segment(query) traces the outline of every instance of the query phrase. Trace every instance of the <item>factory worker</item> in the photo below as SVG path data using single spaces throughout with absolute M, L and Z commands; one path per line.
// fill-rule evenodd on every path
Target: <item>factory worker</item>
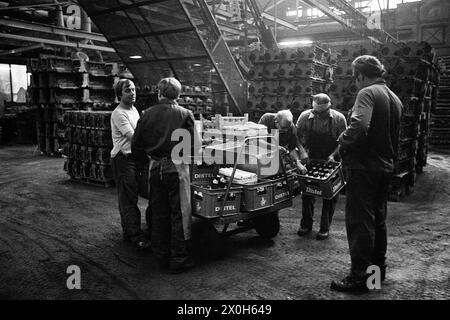
M 132 147 L 136 150 L 144 150 L 150 159 L 149 169 L 150 180 L 149 184 L 150 192 L 149 204 L 152 214 L 152 249 L 162 269 L 168 269 L 172 273 L 180 273 L 194 266 L 190 245 L 192 217 L 191 212 L 191 199 L 189 167 L 189 163 L 181 163 L 172 158 L 172 149 L 177 145 L 179 141 L 172 141 L 172 133 L 178 129 L 185 129 L 188 133 L 193 145 L 201 145 L 200 136 L 195 126 L 195 121 L 192 112 L 178 105 L 177 101 L 181 92 L 181 84 L 177 79 L 171 77 L 161 79 L 158 85 L 158 95 L 159 103 L 145 110 L 137 125 L 133 139 Z
M 295 162 L 298 168 L 302 173 L 306 173 L 306 167 L 302 164 L 301 160 L 307 156 L 305 150 L 299 141 L 297 134 L 297 130 L 293 122 L 293 116 L 290 110 L 281 110 L 276 113 L 266 113 L 260 118 L 259 123 L 264 125 L 270 130 L 278 130 L 279 136 L 279 146 L 283 148 L 288 152 L 291 157 Z
M 338 152 L 338 146 L 337 139 L 346 128 L 346 120 L 343 114 L 335 110 L 331 109 L 331 101 L 328 95 L 321 93 L 313 96 L 313 107 L 301 113 L 296 124 L 299 141 L 305 148 L 308 153 L 310 159 L 315 159 L 331 161 L 337 160 Z M 315 197 L 308 195 L 302 195 L 302 217 L 300 227 L 297 233 L 300 236 L 304 236 L 312 232 Z M 321 240 L 328 238 L 330 226 L 338 198 L 337 194 L 332 200 L 323 199 L 322 213 L 320 225 L 320 229 L 315 238 Z

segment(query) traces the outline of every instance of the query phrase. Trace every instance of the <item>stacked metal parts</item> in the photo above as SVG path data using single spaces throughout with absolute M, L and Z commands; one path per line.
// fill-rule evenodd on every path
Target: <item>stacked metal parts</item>
M 396 44 L 374 45 L 370 44 L 339 47 L 332 48 L 338 51 L 337 60 L 338 64 L 333 77 L 334 82 L 330 90 L 330 95 L 335 108 L 346 114 L 352 107 L 358 90 L 352 78 L 351 62 L 358 56 L 368 54 L 378 57 L 386 68 L 385 78 L 388 86 L 397 94 L 404 104 L 404 113 L 402 118 L 400 147 L 395 168 L 395 175 L 391 183 L 391 191 L 390 196 L 391 200 L 398 200 L 404 195 L 410 192 L 416 178 L 416 173 L 422 172 L 427 161 L 428 147 L 428 137 L 430 133 L 430 124 L 431 110 L 436 103 L 437 91 L 440 75 L 434 51 L 427 43 L 408 42 L 403 44 Z
M 450 56 L 440 58 L 440 67 L 443 72 L 440 81 L 436 104 L 434 108 L 431 123 L 431 129 L 430 144 L 436 147 L 449 150 L 450 148 L 450 72 Z
M 110 160 L 110 154 L 112 147 L 112 142 L 110 122 L 112 112 L 108 111 L 98 111 L 94 112 L 88 111 L 67 111 L 64 115 L 64 124 L 66 127 L 64 135 L 65 137 L 64 154 L 67 158 L 63 168 L 73 180 L 108 187 L 114 185 Z
M 31 103 L 37 106 L 38 111 L 36 118 L 39 150 L 44 154 L 51 155 L 61 155 L 64 132 L 63 116 L 66 111 L 71 110 L 110 110 L 116 100 L 113 88 L 114 83 L 120 78 L 132 78 L 131 74 L 124 68 L 115 63 L 108 63 L 87 61 L 83 57 L 73 58 L 47 56 L 37 59 L 30 59 L 28 65 L 28 72 L 32 73 L 29 90 Z
M 252 52 L 249 56 L 252 66 L 249 75 L 250 84 L 249 89 L 249 97 L 247 105 L 247 109 L 252 120 L 258 120 L 265 112 L 276 112 L 283 109 L 290 109 L 296 119 L 300 113 L 311 106 L 311 99 L 312 95 L 322 92 L 327 92 L 332 81 L 331 58 L 330 52 L 314 44 L 315 46 L 292 49 L 257 51 Z
M 206 86 L 187 86 L 183 85 L 181 94 L 178 103 L 182 106 L 192 111 L 194 115 L 198 115 L 209 116 L 213 114 L 213 101 L 212 97 L 211 88 Z

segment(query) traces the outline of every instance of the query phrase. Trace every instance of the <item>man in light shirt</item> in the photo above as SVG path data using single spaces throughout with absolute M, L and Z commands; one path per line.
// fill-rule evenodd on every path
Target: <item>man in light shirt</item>
M 131 153 L 131 143 L 137 123 L 140 117 L 138 111 L 133 105 L 136 100 L 136 91 L 134 83 L 127 79 L 121 79 L 115 86 L 115 92 L 120 102 L 111 115 L 111 128 L 112 132 L 113 148 L 111 152 L 111 163 L 114 177 L 118 191 L 119 209 L 124 241 L 128 242 L 132 242 L 137 249 L 146 249 L 150 247 L 150 242 L 145 236 L 141 228 L 141 214 L 137 205 L 138 199 L 138 184 L 136 178 L 136 163 L 134 158 Z

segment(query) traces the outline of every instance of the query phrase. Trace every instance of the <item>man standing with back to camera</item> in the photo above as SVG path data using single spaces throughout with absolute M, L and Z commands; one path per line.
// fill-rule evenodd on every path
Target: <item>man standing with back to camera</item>
M 131 141 L 140 115 L 134 105 L 136 98 L 136 92 L 134 83 L 127 79 L 120 79 L 114 87 L 116 95 L 120 102 L 111 114 L 111 125 L 113 145 L 111 152 L 111 162 L 113 174 L 116 183 L 118 194 L 119 209 L 123 234 L 123 238 L 125 242 L 131 242 L 136 248 L 141 250 L 150 248 L 150 242 L 144 234 L 141 228 L 141 214 L 137 205 L 138 199 L 138 185 L 136 177 L 136 164 L 135 159 L 131 152 Z M 147 224 L 149 224 L 149 217 L 147 217 Z
M 353 107 L 348 128 L 341 134 L 338 140 L 341 150 L 344 166 L 347 170 L 346 200 L 345 215 L 347 236 L 351 260 L 351 267 L 350 274 L 341 281 L 331 283 L 331 289 L 346 292 L 367 292 L 367 269 L 371 264 L 380 267 L 381 281 L 385 278 L 386 267 L 387 235 L 386 221 L 388 190 L 391 176 L 394 170 L 394 163 L 398 150 L 400 130 L 400 121 L 403 107 L 401 101 L 387 86 L 382 77 L 385 71 L 384 67 L 376 57 L 365 55 L 355 59 L 352 64 L 353 74 L 356 84 L 360 89 Z
M 172 135 L 176 130 L 184 129 L 188 135 L 194 150 L 182 150 L 197 154 L 194 146 L 201 146 L 201 138 L 195 126 L 195 121 L 192 112 L 178 105 L 177 101 L 181 92 L 181 83 L 173 77 L 162 78 L 158 84 L 158 95 L 159 103 L 145 110 L 142 117 L 138 122 L 132 144 L 133 150 L 143 150 L 150 158 L 149 170 L 150 174 L 149 184 L 150 188 L 150 199 L 149 204 L 152 214 L 152 249 L 162 269 L 168 269 L 172 273 L 178 273 L 186 271 L 194 266 L 191 244 L 191 226 L 192 222 L 189 164 L 181 163 L 172 157 L 172 151 L 179 141 L 172 141 Z

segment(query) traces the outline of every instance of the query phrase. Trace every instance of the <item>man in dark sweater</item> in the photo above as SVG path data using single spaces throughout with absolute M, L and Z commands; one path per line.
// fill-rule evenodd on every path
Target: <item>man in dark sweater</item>
M 368 277 L 367 268 L 372 265 L 379 266 L 381 273 L 381 281 L 384 280 L 386 268 L 385 258 L 387 247 L 386 215 L 387 209 L 388 188 L 391 175 L 394 170 L 394 162 L 398 149 L 401 116 L 403 107 L 401 101 L 387 86 L 383 79 L 384 67 L 376 57 L 364 55 L 355 59 L 352 64 L 353 74 L 356 84 L 360 89 L 353 107 L 348 128 L 341 134 L 338 140 L 340 146 L 344 166 L 347 170 L 345 221 L 351 259 L 351 270 L 349 275 L 339 282 L 332 282 L 331 289 L 347 292 L 363 292 L 368 290 L 366 282 Z
M 149 170 L 150 174 L 149 183 L 150 189 L 149 204 L 152 215 L 152 227 L 151 238 L 153 251 L 160 264 L 161 268 L 170 268 L 171 273 L 183 272 L 194 265 L 190 249 L 191 227 L 192 218 L 191 213 L 189 164 L 183 161 L 179 161 L 178 154 L 173 155 L 173 150 L 180 142 L 174 138 L 180 130 L 186 134 L 182 137 L 193 141 L 188 145 L 201 146 L 200 136 L 195 127 L 195 121 L 192 112 L 178 105 L 177 100 L 181 92 L 181 84 L 176 78 L 163 78 L 158 84 L 159 96 L 159 104 L 146 109 L 138 123 L 132 141 L 132 148 L 134 153 L 138 153 L 143 150 L 150 158 Z M 192 150 L 182 150 L 188 153 Z

